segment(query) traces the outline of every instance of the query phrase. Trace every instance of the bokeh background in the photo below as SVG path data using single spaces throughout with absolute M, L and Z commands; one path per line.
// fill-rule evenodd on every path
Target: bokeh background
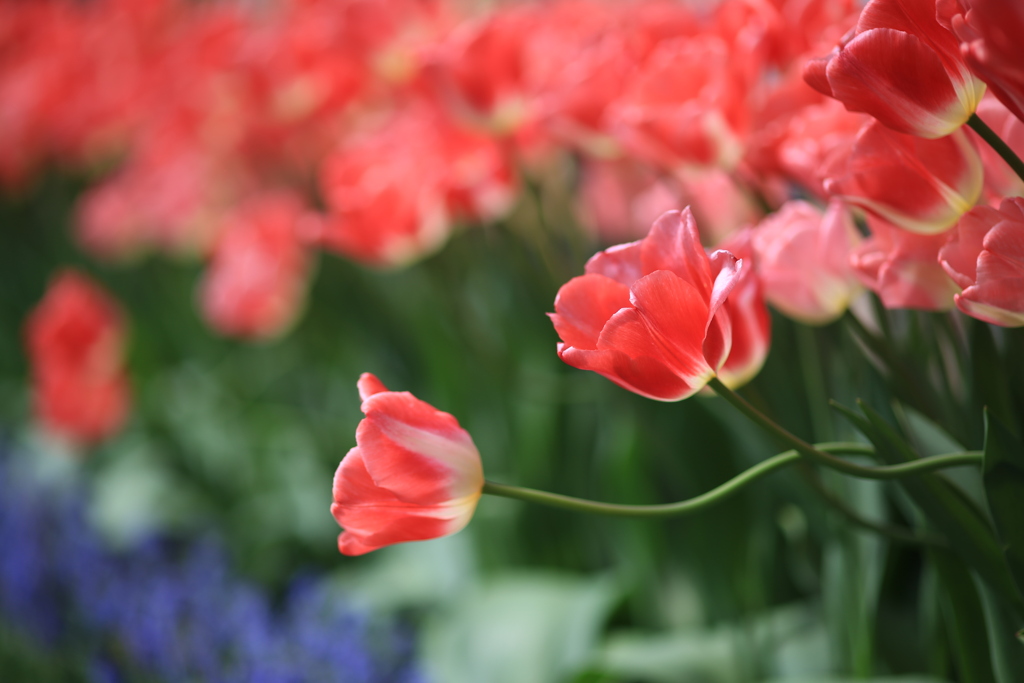
M 388 548 L 354 559 L 336 552 L 337 526 L 329 512 L 332 477 L 361 417 L 355 381 L 365 371 L 456 416 L 479 446 L 487 479 L 616 503 L 663 503 L 702 493 L 782 448 L 712 395 L 669 404 L 646 400 L 558 360 L 549 313 L 557 291 L 596 250 L 618 241 L 590 228 L 576 201 L 586 164 L 574 151 L 528 167 L 514 200 L 502 214 L 461 220 L 443 248 L 401 268 L 378 268 L 326 251 L 314 253 L 308 294 L 292 328 L 268 340 L 239 340 L 217 333 L 204 319 L 198 302 L 205 261 L 149 252 L 122 263 L 95 257 L 75 237 L 82 198 L 105 175 L 104 165 L 45 162 L 0 198 L 0 678 L 11 681 L 432 681 L 436 683 L 725 683 L 759 681 L 836 683 L 856 679 L 918 683 L 957 680 L 938 582 L 921 549 L 851 523 L 821 491 L 852 513 L 886 526 L 912 524 L 915 511 L 894 487 L 795 469 L 780 472 L 707 511 L 668 521 L 602 519 L 485 496 L 468 528 L 449 538 Z M 887 348 L 877 349 L 849 317 L 814 329 L 773 314 L 771 354 L 743 395 L 797 435 L 815 441 L 861 438 L 827 406 L 829 397 L 848 405 L 862 397 L 903 427 L 925 455 L 981 447 L 981 398 L 969 360 L 978 349 L 1000 359 L 1008 376 L 1023 379 L 1022 337 L 952 313 L 885 311 L 870 294 L 854 303 L 886 333 Z M 69 265 L 86 274 L 117 298 L 127 320 L 132 412 L 122 431 L 85 452 L 70 449 L 40 430 L 33 417 L 23 326 L 55 272 Z M 972 472 L 952 472 L 970 490 L 980 485 Z

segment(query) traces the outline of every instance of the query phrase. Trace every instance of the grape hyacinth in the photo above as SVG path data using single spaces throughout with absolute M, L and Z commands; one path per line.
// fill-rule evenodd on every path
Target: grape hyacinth
M 9 448 L 0 443 L 0 595 L 0 622 L 47 650 L 81 653 L 87 679 L 115 683 L 144 680 L 267 683 L 335 682 L 344 683 L 419 683 L 424 680 L 413 661 L 412 634 L 404 627 L 382 623 L 352 609 L 322 581 L 310 577 L 294 580 L 281 601 L 272 601 L 259 587 L 233 576 L 220 545 L 210 537 L 187 543 L 154 537 L 128 552 L 111 552 L 84 520 L 82 500 L 65 490 L 51 490 L 18 475 Z

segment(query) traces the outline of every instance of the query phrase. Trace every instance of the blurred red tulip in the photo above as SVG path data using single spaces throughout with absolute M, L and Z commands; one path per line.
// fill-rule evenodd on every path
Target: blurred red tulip
M 124 423 L 129 409 L 130 391 L 124 368 L 125 329 L 121 313 L 111 297 L 85 276 L 72 270 L 64 270 L 53 279 L 43 299 L 31 314 L 26 323 L 26 344 L 31 366 L 34 413 L 44 429 L 78 446 L 93 444 L 117 432 Z
M 808 62 L 803 76 L 812 87 L 839 100 L 850 110 L 869 114 L 896 131 L 926 138 L 943 137 L 960 128 L 975 110 L 984 93 L 985 85 L 971 73 L 962 57 L 957 38 L 937 21 L 935 0 L 871 0 L 864 8 L 855 29 L 845 37 L 829 56 Z
M 667 212 L 656 221 L 645 239 L 613 247 L 592 257 L 586 265 L 586 275 L 574 278 L 560 288 L 555 301 L 555 314 L 549 314 L 562 341 L 558 346 L 558 355 L 571 366 L 596 372 L 629 390 L 649 398 L 668 401 L 684 399 L 700 390 L 719 370 L 728 358 L 733 334 L 729 316 L 722 306 L 739 279 L 742 264 L 730 253 L 716 250 L 709 258 L 700 243 L 697 227 L 689 210 Z
M 939 252 L 939 259 L 946 272 L 964 291 L 954 296 L 957 307 L 968 315 L 1000 326 L 1017 327 L 1024 326 L 1024 198 L 1014 197 L 1003 201 L 999 208 L 977 207 L 962 218 L 947 243 Z
M 836 160 L 837 166 L 823 184 L 827 192 L 853 205 L 858 206 L 903 229 L 920 234 L 935 234 L 948 230 L 978 201 L 983 185 L 983 169 L 978 151 L 962 129 L 944 138 L 930 140 L 894 132 L 873 120 L 861 130 L 848 157 Z
M 356 445 L 342 460 L 334 475 L 332 514 L 344 531 L 338 537 L 339 551 L 347 555 L 361 555 L 387 545 L 443 537 L 459 531 L 470 521 L 482 492 L 484 481 L 479 453 L 470 436 L 452 415 L 438 410 L 407 392 L 391 392 L 372 374 L 364 373 L 357 382 L 365 416 L 356 430 Z
M 300 198 L 292 193 L 281 191 L 247 201 L 227 218 L 223 234 L 215 248 L 200 288 L 201 307 L 206 321 L 221 334 L 252 339 L 268 338 L 280 335 L 293 323 L 302 307 L 309 276 L 310 260 L 307 248 L 300 241 L 301 234 L 311 229 L 303 224 L 319 220 L 308 212 Z

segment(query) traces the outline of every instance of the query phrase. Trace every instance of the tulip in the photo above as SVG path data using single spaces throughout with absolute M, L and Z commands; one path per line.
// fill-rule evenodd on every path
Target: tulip
M 1021 37 L 1024 33 L 1024 5 L 1015 0 L 938 0 L 939 17 L 947 22 L 960 42 L 960 50 L 967 64 L 973 72 L 985 82 L 998 99 L 1020 119 L 1024 121 L 1024 70 L 1021 66 L 1024 62 L 1024 48 L 1021 44 Z
M 693 395 L 713 378 L 728 358 L 732 341 L 732 325 L 723 305 L 741 275 L 742 263 L 727 251 L 716 251 L 709 257 L 700 243 L 696 224 L 689 208 L 662 214 L 644 239 L 599 252 L 587 262 L 585 275 L 574 278 L 560 288 L 555 301 L 555 313 L 549 315 L 562 341 L 557 348 L 561 359 L 576 368 L 595 371 L 628 390 L 656 400 L 673 401 Z
M 867 124 L 858 135 L 849 156 L 824 180 L 824 188 L 831 195 L 863 209 L 907 231 L 923 234 L 941 233 L 952 227 L 979 199 L 983 186 L 983 167 L 978 153 L 973 144 L 962 129 L 942 139 L 928 140 L 894 132 L 874 121 Z
M 985 90 L 985 84 L 973 75 L 961 56 L 957 38 L 937 21 L 935 0 L 872 0 L 864 8 L 856 27 L 829 56 L 807 63 L 804 73 L 805 80 L 815 89 L 840 101 L 850 110 L 869 114 L 895 131 L 927 138 L 941 138 L 960 128 L 974 112 Z
M 1014 197 L 1003 201 L 998 209 L 982 206 L 977 207 L 962 218 L 947 244 L 939 251 L 939 260 L 944 270 L 964 291 L 953 296 L 957 307 L 970 316 L 1004 327 L 1024 327 L 1024 239 L 1024 198 Z
M 26 345 L 31 366 L 34 412 L 46 431 L 76 446 L 93 444 L 117 432 L 126 420 L 130 400 L 128 383 L 124 368 L 124 322 L 116 304 L 109 295 L 82 274 L 67 269 L 53 279 L 43 299 L 30 315 L 26 325 Z
M 334 476 L 332 514 L 344 531 L 338 536 L 339 551 L 347 555 L 360 555 L 387 545 L 443 537 L 461 530 L 470 520 L 482 492 L 484 481 L 479 453 L 470 436 L 452 415 L 438 410 L 408 393 L 390 391 L 372 374 L 364 373 L 357 382 L 365 417 L 356 428 L 357 445 L 343 458 Z
M 311 261 L 306 246 L 300 243 L 300 232 L 304 224 L 316 224 L 317 218 L 306 210 L 301 199 L 292 193 L 280 191 L 255 198 L 239 207 L 227 220 L 223 235 L 216 247 L 200 288 L 200 298 L 204 316 L 210 325 L 221 334 L 250 339 L 272 338 L 283 333 L 295 321 L 304 301 Z
M 859 283 L 849 264 L 850 251 L 861 242 L 850 213 L 842 203 L 834 200 L 825 214 L 804 201 L 791 201 L 760 223 L 753 233 L 753 244 L 756 255 L 756 270 L 765 290 L 765 297 L 773 306 L 788 317 L 809 325 L 823 325 L 838 319 L 846 310 L 852 297 L 860 290 Z
M 938 262 L 939 251 L 948 239 L 948 235 L 922 235 L 911 233 L 875 219 L 868 218 L 872 236 L 851 253 L 851 266 L 864 284 L 878 295 L 886 309 L 946 310 L 952 307 L 958 287 L 943 271 Z

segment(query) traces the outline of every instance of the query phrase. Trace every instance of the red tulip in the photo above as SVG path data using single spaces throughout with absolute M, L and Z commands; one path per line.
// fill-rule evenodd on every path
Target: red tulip
M 1014 197 L 1003 201 L 998 210 L 990 207 L 978 206 L 962 218 L 947 244 L 939 251 L 939 260 L 946 272 L 964 291 L 954 296 L 955 304 L 965 313 L 981 320 L 1005 327 L 1024 327 L 1024 198 Z
M 202 311 L 208 323 L 221 334 L 254 339 L 274 337 L 284 332 L 295 319 L 303 303 L 310 266 L 310 260 L 306 246 L 300 243 L 300 232 L 304 223 L 316 222 L 316 218 L 306 210 L 301 199 L 296 195 L 283 191 L 255 198 L 244 204 L 227 220 L 223 236 L 216 247 L 200 288 Z
M 357 445 L 342 460 L 334 476 L 332 514 L 344 531 L 338 538 L 339 551 L 347 555 L 360 555 L 387 545 L 447 536 L 461 530 L 470 520 L 481 495 L 484 482 L 480 456 L 471 438 L 452 415 L 438 410 L 408 393 L 390 391 L 372 374 L 364 373 L 357 382 L 365 416 L 356 430 Z
M 1024 34 L 1024 5 L 1016 0 L 938 0 L 938 10 L 940 18 L 946 20 L 959 40 L 961 52 L 971 70 L 986 83 L 999 100 L 1020 119 L 1024 120 L 1024 49 L 1020 39 Z
M 828 57 L 809 62 L 804 69 L 805 80 L 816 89 L 839 100 L 850 110 L 869 114 L 896 131 L 926 138 L 943 137 L 960 128 L 975 110 L 985 90 L 985 84 L 973 75 L 961 56 L 957 38 L 937 21 L 935 0 L 871 0 L 865 7 L 855 28 Z
M 584 275 L 573 279 L 561 287 L 555 301 L 555 313 L 549 315 L 562 341 L 558 346 L 558 355 L 571 366 L 597 372 L 630 391 L 656 400 L 680 400 L 698 392 L 719 370 L 728 358 L 732 341 L 732 324 L 722 306 L 740 277 L 742 263 L 727 251 L 716 251 L 709 257 L 700 244 L 697 228 L 689 209 L 662 214 L 644 240 L 613 247 L 590 258 Z
M 929 140 L 893 132 L 873 120 L 861 130 L 850 153 L 824 182 L 824 188 L 831 195 L 862 208 L 903 229 L 920 234 L 935 234 L 950 229 L 979 199 L 983 185 L 983 169 L 979 155 L 973 144 L 962 130 L 940 139 Z
M 67 269 L 53 279 L 43 299 L 30 316 L 26 325 L 26 344 L 31 366 L 34 410 L 39 421 L 46 430 L 76 445 L 93 444 L 117 432 L 125 421 L 129 405 L 129 387 L 123 366 L 124 322 L 115 302 L 101 289 L 82 274 Z

